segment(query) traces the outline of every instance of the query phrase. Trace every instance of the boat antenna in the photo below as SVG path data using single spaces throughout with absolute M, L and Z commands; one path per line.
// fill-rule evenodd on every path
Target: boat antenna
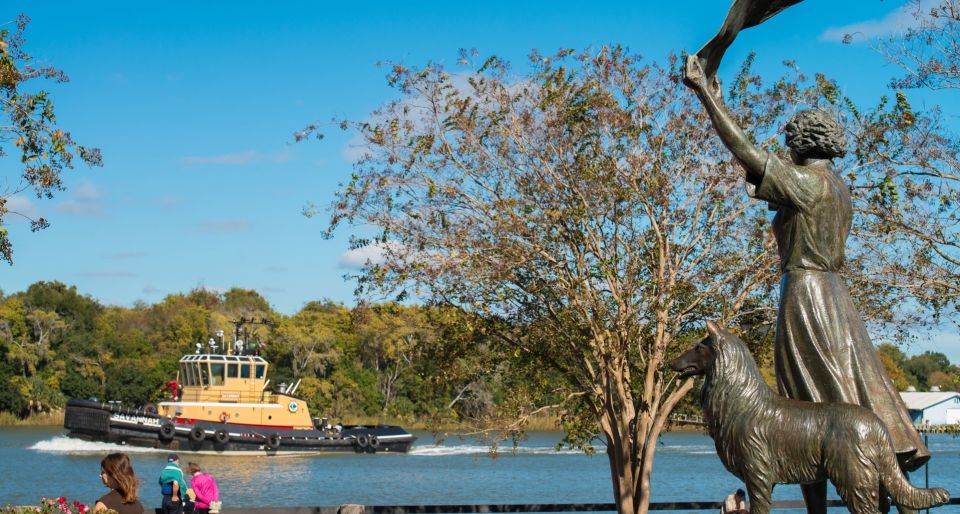
M 252 317 L 248 318 L 241 316 L 237 319 L 230 322 L 235 325 L 234 342 L 241 339 L 244 341 L 249 341 L 250 335 L 249 331 L 241 327 L 248 324 L 257 325 L 263 325 L 271 327 L 275 327 L 276 326 L 275 322 L 264 316 L 258 319 Z

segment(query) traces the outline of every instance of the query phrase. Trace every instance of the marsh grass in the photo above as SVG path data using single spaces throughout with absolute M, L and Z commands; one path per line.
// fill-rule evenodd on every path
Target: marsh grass
M 47 413 L 36 414 L 27 418 L 22 419 L 11 413 L 5 412 L 0 412 L 0 426 L 62 426 L 64 421 L 64 412 L 60 410 L 57 410 Z

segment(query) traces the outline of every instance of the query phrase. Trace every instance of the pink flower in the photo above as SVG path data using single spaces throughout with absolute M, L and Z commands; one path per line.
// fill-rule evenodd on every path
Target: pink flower
M 58 503 L 61 504 L 61 505 L 66 503 L 67 501 L 67 500 L 64 496 L 60 496 L 57 500 Z

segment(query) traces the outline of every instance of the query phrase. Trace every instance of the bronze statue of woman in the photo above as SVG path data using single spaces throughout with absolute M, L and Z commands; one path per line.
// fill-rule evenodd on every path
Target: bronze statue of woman
M 685 64 L 684 81 L 697 95 L 710 117 L 718 135 L 744 169 L 751 196 L 767 201 L 776 211 L 772 226 L 779 252 L 782 281 L 774 349 L 777 383 L 781 394 L 794 399 L 819 402 L 843 402 L 861 405 L 874 411 L 888 427 L 901 468 L 905 471 L 915 470 L 931 457 L 911 422 L 907 409 L 880 360 L 840 272 L 844 262 L 844 246 L 851 227 L 852 209 L 848 186 L 835 170 L 832 159 L 845 155 L 846 139 L 840 126 L 825 113 L 815 110 L 800 111 L 785 125 L 785 143 L 790 149 L 790 162 L 754 146 L 728 112 L 716 79 L 705 74 L 698 56 L 689 56 Z M 826 482 L 802 486 L 808 512 L 825 512 Z

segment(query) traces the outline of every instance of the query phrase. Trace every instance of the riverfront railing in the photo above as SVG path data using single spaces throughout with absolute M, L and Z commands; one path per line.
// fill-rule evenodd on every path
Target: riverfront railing
M 226 507 L 221 510 L 221 514 L 238 514 L 247 512 L 255 514 L 453 514 L 480 513 L 579 512 L 617 512 L 614 503 L 565 503 L 563 504 L 500 504 L 478 505 L 370 505 L 349 504 L 337 506 L 297 507 Z M 721 508 L 722 502 L 657 502 L 650 504 L 650 511 L 717 511 Z M 802 500 L 773 501 L 773 509 L 803 509 L 805 504 Z M 844 503 L 839 500 L 827 500 L 827 507 L 843 507 Z M 960 497 L 950 498 L 948 505 L 960 505 Z M 161 513 L 161 509 L 156 509 L 157 514 Z

